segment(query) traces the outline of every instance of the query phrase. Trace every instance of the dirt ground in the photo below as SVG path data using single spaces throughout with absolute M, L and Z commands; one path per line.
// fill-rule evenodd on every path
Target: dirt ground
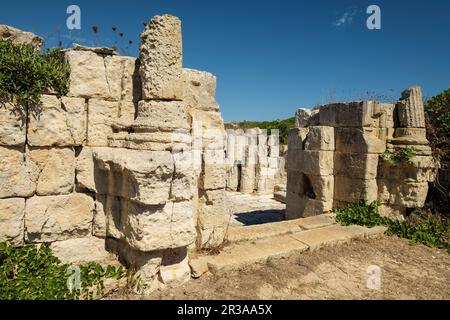
M 108 299 L 278 299 L 450 299 L 450 255 L 444 250 L 433 249 L 394 237 L 386 237 L 380 239 L 366 240 L 291 256 L 286 259 L 270 260 L 263 264 L 259 264 L 240 270 L 226 272 L 219 275 L 205 275 L 198 279 L 193 279 L 181 287 L 162 290 L 145 297 L 118 291 L 110 295 Z M 377 265 L 381 270 L 381 286 L 379 290 L 367 288 L 368 273 L 367 267 Z

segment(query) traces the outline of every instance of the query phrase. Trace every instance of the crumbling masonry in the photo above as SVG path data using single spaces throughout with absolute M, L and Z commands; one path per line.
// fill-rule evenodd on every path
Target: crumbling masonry
M 58 257 L 67 262 L 98 261 L 108 260 L 110 251 L 116 254 L 126 265 L 138 271 L 149 292 L 157 287 L 178 285 L 190 279 L 190 269 L 188 263 L 188 249 L 213 246 L 223 242 L 229 215 L 225 201 L 225 182 L 226 170 L 224 145 L 226 138 L 224 124 L 215 98 L 216 78 L 210 73 L 182 68 L 182 45 L 181 24 L 178 18 L 166 15 L 154 17 L 142 33 L 139 59 L 115 55 L 113 50 L 78 46 L 64 52 L 71 69 L 69 94 L 59 99 L 55 95 L 43 94 L 36 117 L 29 112 L 15 112 L 28 109 L 10 102 L 0 109 L 1 128 L 0 133 L 0 241 L 8 241 L 15 244 L 47 242 Z M 35 43 L 36 36 L 14 37 L 22 42 Z M 13 31 L 18 35 L 20 30 L 8 28 L 8 36 Z
M 182 46 L 181 23 L 177 17 L 155 16 L 142 33 L 139 59 L 117 55 L 112 49 L 77 46 L 64 52 L 71 70 L 69 94 L 60 98 L 50 93 L 42 95 L 40 105 L 24 106 L 12 101 L 0 106 L 0 240 L 19 245 L 26 243 L 47 243 L 62 261 L 72 263 L 91 261 L 108 262 L 116 257 L 139 274 L 148 291 L 167 286 L 178 286 L 191 278 L 188 256 L 196 249 L 215 247 L 225 240 L 230 217 L 225 189 L 251 194 L 274 194 L 287 203 L 287 219 L 321 214 L 359 199 L 382 200 L 382 213 L 401 217 L 411 208 L 423 206 L 435 166 L 425 134 L 421 89 L 415 87 L 405 91 L 397 104 L 383 104 L 373 101 L 334 104 L 297 112 L 297 128 L 290 130 L 287 157 L 287 179 L 285 172 L 286 149 L 278 144 L 278 134 L 258 129 L 226 131 L 215 99 L 216 79 L 211 73 L 182 68 Z M 38 50 L 42 44 L 40 37 L 6 26 L 0 26 L 0 37 L 19 43 L 31 43 Z M 383 157 L 385 150 L 400 150 L 412 145 L 417 153 L 410 161 L 392 164 Z
M 296 123 L 298 127 L 289 132 L 288 154 L 287 210 L 286 215 L 288 219 L 321 214 L 355 201 L 361 200 L 374 201 L 378 199 L 381 203 L 380 212 L 385 215 L 400 218 L 407 214 L 409 209 L 424 206 L 429 184 L 434 178 L 436 165 L 433 160 L 426 136 L 422 95 L 419 87 L 414 87 L 404 91 L 400 100 L 395 104 L 379 103 L 375 101 L 365 101 L 324 105 L 311 111 L 300 109 L 296 112 Z M 395 153 L 407 147 L 415 149 L 415 155 L 397 163 L 390 162 L 385 151 Z

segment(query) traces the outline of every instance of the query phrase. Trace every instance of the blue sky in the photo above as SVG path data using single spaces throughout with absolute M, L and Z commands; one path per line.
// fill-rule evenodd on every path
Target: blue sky
M 182 18 L 184 55 L 183 66 L 213 72 L 218 78 L 217 98 L 226 121 L 283 119 L 292 116 L 297 107 L 308 107 L 336 100 L 350 100 L 370 97 L 397 98 L 405 87 L 417 84 L 421 85 L 425 96 L 432 96 L 450 87 L 450 1 L 444 0 L 413 1 L 345 0 L 288 1 L 284 0 L 183 0 L 175 1 L 150 0 L 144 1 L 132 0 L 86 1 L 82 0 L 14 1 L 3 0 L 0 13 L 0 24 L 7 24 L 45 36 L 48 46 L 55 46 L 61 40 L 65 46 L 72 40 L 84 44 L 112 45 L 117 42 L 128 55 L 138 56 L 139 35 L 143 29 L 143 24 L 156 14 L 171 13 Z M 66 27 L 66 7 L 71 4 L 80 5 L 82 30 L 69 32 Z M 381 30 L 366 29 L 367 7 L 376 3 L 381 9 Z M 115 24 L 124 35 L 122 39 L 114 34 L 111 28 Z M 99 32 L 96 37 L 92 31 L 92 25 L 98 25 Z M 134 43 L 128 46 L 128 40 Z

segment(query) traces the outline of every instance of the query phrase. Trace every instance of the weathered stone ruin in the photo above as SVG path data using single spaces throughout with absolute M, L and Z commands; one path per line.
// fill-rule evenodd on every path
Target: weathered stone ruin
M 286 219 L 322 214 L 360 199 L 381 201 L 383 214 L 400 217 L 410 209 L 424 204 L 429 182 L 433 179 L 435 165 L 425 135 L 423 107 L 420 89 L 416 87 L 406 90 L 397 104 L 385 104 L 372 101 L 331 104 L 310 110 L 302 108 L 296 112 L 296 128 L 289 132 L 289 146 L 280 146 L 277 130 L 243 129 L 226 131 L 216 100 L 216 77 L 207 72 L 183 68 L 181 23 L 175 16 L 155 16 L 142 33 L 139 59 L 121 56 L 109 48 L 90 48 L 77 45 L 64 52 L 70 68 L 70 89 L 67 95 L 60 98 L 52 94 L 42 94 L 40 105 L 26 107 L 10 101 L 0 107 L 0 239 L 18 245 L 26 243 L 47 243 L 62 261 L 72 263 L 89 261 L 108 262 L 116 258 L 137 272 L 149 292 L 160 287 L 181 285 L 197 272 L 189 260 L 197 249 L 211 249 L 229 241 L 254 240 L 277 234 L 282 240 L 272 244 L 270 238 L 261 240 L 266 251 L 251 253 L 249 261 L 258 261 L 269 253 L 275 255 L 319 246 L 308 242 L 299 249 L 299 241 L 284 234 L 303 231 L 326 225 L 332 230 L 343 230 L 326 215 L 312 223 L 307 221 L 284 221 L 272 228 L 237 228 L 228 233 L 231 211 L 226 190 L 244 193 L 243 198 L 255 195 L 286 202 Z M 19 43 L 31 43 L 38 51 L 43 39 L 13 28 L 0 26 L 0 37 Z M 385 151 L 397 152 L 407 146 L 414 147 L 416 154 L 410 161 L 393 164 L 385 158 Z M 246 255 L 253 245 L 247 243 L 237 256 Z M 370 231 L 350 227 L 366 236 Z M 203 260 L 202 271 L 209 270 Z
M 77 46 L 64 52 L 71 69 L 69 94 L 61 98 L 49 94 L 43 95 L 36 116 L 29 112 L 15 113 L 18 108 L 28 109 L 9 103 L 0 109 L 1 128 L 0 135 L 0 240 L 17 244 L 46 242 L 63 261 L 72 262 L 109 260 L 111 251 L 128 266 L 137 270 L 149 291 L 158 287 L 179 285 L 191 278 L 188 262 L 188 250 L 216 245 L 223 242 L 229 215 L 226 204 L 225 189 L 226 166 L 225 161 L 225 129 L 215 97 L 216 78 L 208 72 L 182 68 L 182 46 L 181 23 L 175 16 L 155 16 L 142 33 L 139 59 L 117 55 L 113 50 Z M 29 36 L 29 42 L 34 44 L 36 37 Z
M 267 131 L 257 128 L 242 130 L 244 129 L 227 129 L 227 135 L 226 158 L 228 166 L 228 171 L 226 188 L 230 191 L 236 191 L 251 194 L 273 194 L 275 186 L 286 182 L 285 167 L 285 160 L 280 150 L 278 130 L 272 130 L 268 136 Z
M 288 219 L 321 214 L 355 201 L 362 200 L 372 201 L 379 200 L 381 204 L 380 210 L 382 214 L 399 218 L 407 214 L 409 209 L 423 206 L 427 195 L 428 183 L 434 180 L 435 166 L 426 137 L 422 96 L 419 86 L 404 91 L 399 101 L 395 104 L 380 103 L 375 101 L 368 101 L 328 104 L 315 109 L 311 112 L 302 110 L 296 111 L 297 127 L 289 132 L 288 157 L 287 208 L 286 215 Z M 406 147 L 414 148 L 416 154 L 407 161 L 393 163 L 386 158 L 386 151 L 393 153 L 400 151 Z

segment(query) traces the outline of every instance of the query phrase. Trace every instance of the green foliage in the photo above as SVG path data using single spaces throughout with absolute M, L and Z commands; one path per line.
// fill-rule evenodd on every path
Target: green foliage
M 22 103 L 26 104 L 30 103 L 35 104 L 39 102 L 41 94 L 48 92 L 53 92 L 60 96 L 68 94 L 70 69 L 68 64 L 65 61 L 63 52 L 59 49 L 53 49 L 42 55 L 36 52 L 34 48 L 30 45 L 20 44 L 15 44 L 10 41 L 0 40 L 0 100 L 5 101 L 10 101 L 13 99 L 17 99 Z
M 413 147 L 407 146 L 394 151 L 394 152 L 387 150 L 384 152 L 383 157 L 392 165 L 394 165 L 401 162 L 409 162 L 415 155 L 416 157 L 416 151 Z
M 257 128 L 269 130 L 274 129 L 279 129 L 279 134 L 280 144 L 287 144 L 289 130 L 295 126 L 295 119 L 296 118 L 292 117 L 287 119 L 282 120 L 266 121 L 246 121 L 235 123 L 228 123 L 224 125 L 228 129 L 233 129 L 240 128 L 244 129 L 251 128 Z
M 442 168 L 450 168 L 450 88 L 430 99 L 425 104 L 425 115 L 427 135 L 435 159 L 440 162 Z M 430 209 L 433 213 L 447 217 L 450 217 L 450 193 L 450 185 L 438 177 L 429 190 L 429 199 Z
M 340 209 L 333 209 L 336 214 L 336 221 L 344 225 L 348 225 L 355 224 L 371 227 L 379 225 L 385 224 L 385 219 L 379 215 L 378 210 L 379 203 L 375 201 L 369 204 L 368 204 L 363 200 L 361 200 L 356 202 L 348 204 L 346 208 Z
M 388 227 L 387 233 L 411 240 L 415 242 L 424 244 L 431 247 L 443 248 L 450 251 L 450 220 L 447 218 L 442 218 L 432 215 L 426 216 L 418 209 L 404 221 L 396 220 L 380 216 L 378 210 L 379 202 L 375 201 L 369 204 L 362 200 L 350 204 L 346 207 L 341 209 L 334 209 L 336 216 L 336 221 L 344 225 L 355 224 L 370 227 L 378 225 L 384 225 Z
M 92 299 L 95 293 L 101 295 L 104 289 L 104 280 L 108 278 L 119 279 L 126 277 L 128 273 L 121 267 L 117 268 L 112 266 L 103 267 L 96 263 L 90 263 L 78 266 L 80 270 L 81 289 L 68 290 L 67 281 L 72 274 L 68 272 L 69 264 L 62 264 L 58 258 L 53 255 L 49 247 L 43 244 L 39 245 L 27 245 L 19 247 L 13 246 L 6 243 L 0 243 L 0 300 L 29 300 L 46 299 L 50 300 L 73 299 Z
M 435 157 L 439 160 L 446 162 L 450 162 L 450 88 L 440 94 L 428 100 L 425 105 L 425 109 L 427 132 L 427 137 L 433 150 Z
M 419 223 L 401 222 L 396 220 L 390 221 L 389 226 L 388 233 L 396 235 L 403 238 L 409 239 L 415 242 L 424 244 L 431 247 L 445 248 L 450 250 L 450 225 L 448 219 L 440 219 L 435 217 L 431 218 L 425 219 Z

